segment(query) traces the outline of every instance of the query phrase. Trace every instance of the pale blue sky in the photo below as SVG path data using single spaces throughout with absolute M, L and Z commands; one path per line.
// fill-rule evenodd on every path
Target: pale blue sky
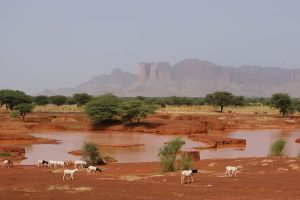
M 110 72 L 115 66 L 127 71 L 138 73 L 137 63 L 141 61 L 168 61 L 173 64 L 186 58 L 197 58 L 211 61 L 219 65 L 232 66 L 240 66 L 245 64 L 265 66 L 277 66 L 289 68 L 300 68 L 300 25 L 300 1 L 296 0 L 109 0 L 105 1 L 97 0 L 0 0 L 0 88 L 20 89 L 30 93 L 35 93 L 47 88 L 53 89 L 61 87 L 73 87 L 87 80 L 93 76 Z

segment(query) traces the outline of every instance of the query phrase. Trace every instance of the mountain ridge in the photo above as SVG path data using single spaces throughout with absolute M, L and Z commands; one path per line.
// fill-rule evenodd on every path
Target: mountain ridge
M 300 69 L 288 69 L 277 67 L 265 67 L 250 65 L 244 65 L 239 67 L 221 66 L 215 64 L 211 62 L 193 58 L 183 60 L 173 65 L 167 62 L 149 63 L 151 62 L 142 62 L 138 64 L 139 71 L 138 75 L 133 74 L 128 72 L 124 72 L 120 69 L 116 68 L 112 70 L 111 74 L 107 74 L 96 76 L 89 80 L 73 88 L 62 88 L 54 90 L 48 90 L 40 94 L 53 95 L 59 94 L 62 95 L 70 95 L 77 93 L 85 92 L 94 95 L 100 95 L 106 93 L 112 93 L 118 96 L 158 96 L 162 97 L 167 96 L 185 96 L 202 97 L 209 93 L 217 91 L 229 91 L 236 95 L 263 97 L 271 96 L 273 93 L 282 92 L 289 93 L 295 97 L 300 97 L 300 91 L 298 88 L 300 85 Z

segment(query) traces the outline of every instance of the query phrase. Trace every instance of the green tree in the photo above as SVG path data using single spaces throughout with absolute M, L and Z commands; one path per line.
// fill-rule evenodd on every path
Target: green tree
M 175 171 L 176 169 L 175 163 L 177 156 L 180 151 L 182 147 L 185 143 L 181 138 L 176 138 L 172 140 L 159 149 L 159 151 L 158 155 L 160 159 L 161 170 L 164 172 Z
M 107 95 L 100 96 L 95 98 L 85 105 L 85 111 L 88 117 L 91 121 L 95 125 L 107 120 L 109 121 L 119 116 L 120 112 L 120 104 L 121 102 L 119 98 L 111 94 L 105 94 Z
M 244 96 L 233 96 L 231 102 L 231 104 L 235 106 L 235 107 L 239 106 L 243 106 L 247 104 L 246 103 Z
M 294 113 L 295 106 L 294 108 L 293 102 L 289 95 L 286 93 L 275 93 L 277 94 L 273 94 L 271 99 L 270 102 L 271 107 L 279 110 L 280 114 L 282 114 L 283 117 L 285 117 L 289 115 Z
M 147 103 L 141 100 L 126 100 L 128 101 L 123 101 L 120 106 L 121 114 L 122 119 L 131 123 L 135 119 L 139 123 L 141 119 L 146 118 L 148 114 L 153 114 L 155 110 L 155 106 L 149 103 Z
M 205 97 L 205 102 L 210 105 L 219 106 L 220 106 L 220 112 L 223 112 L 223 108 L 232 104 L 232 100 L 233 96 L 231 93 L 224 91 L 221 91 L 210 94 L 206 94 L 208 95 Z
M 35 97 L 34 98 L 34 103 L 36 103 L 38 105 L 45 105 L 49 104 L 50 100 L 49 102 L 49 97 L 48 96 L 40 95 Z
M 92 96 L 91 96 L 86 93 L 76 93 L 78 94 L 74 94 L 73 97 L 73 98 L 78 106 L 80 106 L 84 105 L 89 102 L 92 98 Z
M 50 103 L 51 103 L 58 106 L 65 105 L 67 103 L 68 99 L 66 96 L 58 95 L 54 95 L 56 96 L 51 96 L 49 97 L 50 101 Z
M 101 158 L 99 150 L 96 144 L 91 142 L 85 142 L 83 146 L 82 145 L 83 158 L 87 163 L 88 165 L 93 164 L 102 164 L 104 163 L 102 158 Z
M 4 90 L 0 90 L 0 106 L 1 108 L 4 104 L 6 106 L 6 110 L 7 109 L 13 110 L 15 106 L 24 103 L 30 103 L 32 102 L 32 98 L 24 93 L 24 92 L 17 90 L 10 90 L 6 89 Z
M 20 115 L 21 117 L 22 115 L 23 121 L 25 120 L 25 116 L 29 113 L 31 113 L 33 109 L 33 105 L 30 103 L 24 103 L 17 105 L 15 108 L 15 110 L 18 110 Z

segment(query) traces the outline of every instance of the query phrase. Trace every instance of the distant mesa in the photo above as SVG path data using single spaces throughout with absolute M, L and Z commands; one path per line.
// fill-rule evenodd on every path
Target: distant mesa
M 172 66 L 169 62 L 140 62 L 138 65 L 138 75 L 123 71 L 117 68 L 112 71 L 111 74 L 102 75 L 93 77 L 92 79 L 73 88 L 62 88 L 55 90 L 46 90 L 41 94 L 50 95 L 71 95 L 75 93 L 85 92 L 94 95 L 100 95 L 106 93 L 112 93 L 119 96 L 170 96 L 174 95 L 179 96 L 190 96 L 195 97 L 204 96 L 209 93 L 223 90 L 231 92 L 237 95 L 264 97 L 270 96 L 274 93 L 279 92 L 283 92 L 288 93 L 295 97 L 300 97 L 300 92 L 299 88 L 300 82 L 300 69 L 289 69 L 274 67 L 246 66 L 236 67 L 224 67 L 216 65 L 211 62 L 197 59 L 186 59 Z

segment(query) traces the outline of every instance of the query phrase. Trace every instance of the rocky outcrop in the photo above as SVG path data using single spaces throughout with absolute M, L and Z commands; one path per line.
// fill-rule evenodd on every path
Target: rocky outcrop
M 237 67 L 225 67 L 219 66 L 208 61 L 204 61 L 197 59 L 186 59 L 172 66 L 167 62 L 143 62 L 139 63 L 139 73 L 137 76 L 127 72 L 123 72 L 119 69 L 114 69 L 111 74 L 96 76 L 89 81 L 74 88 L 66 88 L 53 91 L 46 90 L 43 94 L 48 95 L 60 94 L 65 95 L 72 95 L 73 93 L 86 92 L 93 95 L 99 95 L 105 93 L 112 93 L 119 96 L 197 96 L 204 96 L 209 93 L 217 91 L 228 91 L 236 95 L 268 97 L 275 93 L 282 92 L 288 93 L 292 96 L 296 97 L 300 97 L 300 91 L 298 87 L 300 84 L 300 69 L 289 69 L 274 67 L 245 66 Z

